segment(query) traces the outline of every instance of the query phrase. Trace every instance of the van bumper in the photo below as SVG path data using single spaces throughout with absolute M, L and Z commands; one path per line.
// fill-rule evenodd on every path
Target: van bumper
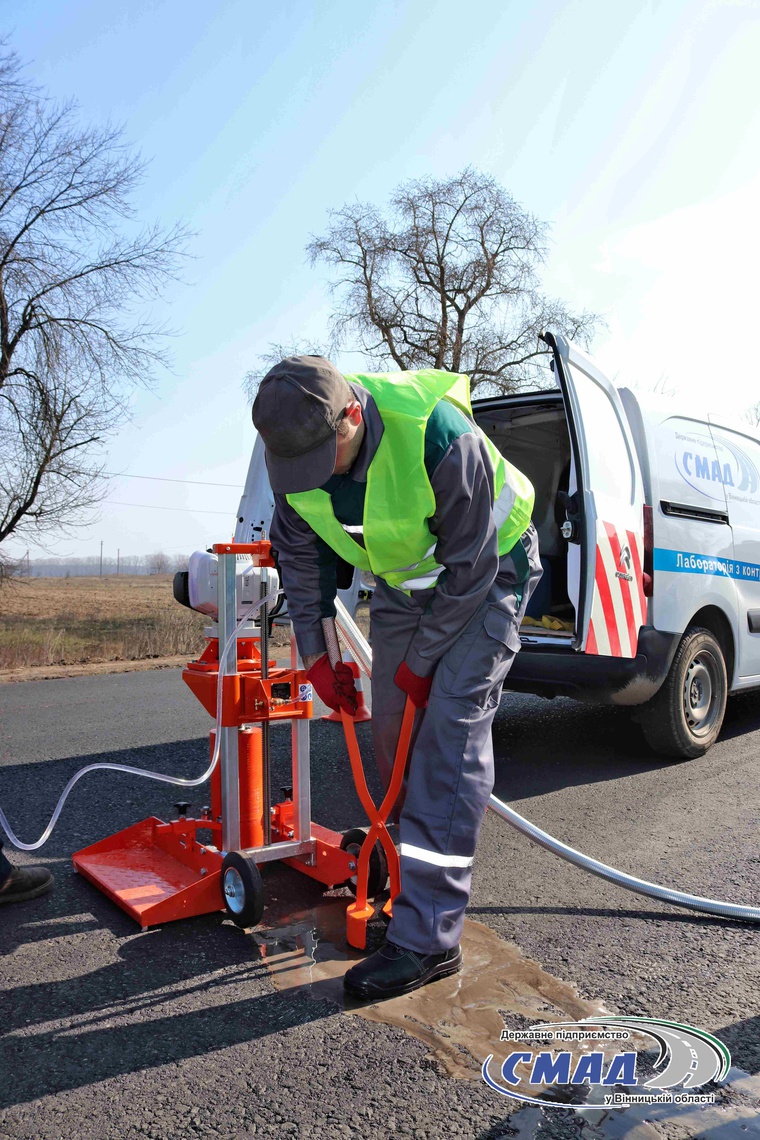
M 505 683 L 505 688 L 520 692 L 528 692 L 547 697 L 564 696 L 587 702 L 623 705 L 643 704 L 656 694 L 666 677 L 680 640 L 680 634 L 660 632 L 651 627 L 641 627 L 636 657 L 632 659 L 584 654 L 562 647 L 523 646 L 517 655 Z

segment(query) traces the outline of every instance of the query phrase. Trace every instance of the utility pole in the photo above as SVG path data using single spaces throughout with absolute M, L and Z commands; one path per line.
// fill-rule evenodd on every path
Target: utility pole
M 27 549 L 26 554 L 27 577 L 31 577 L 30 561 L 29 554 L 29 549 Z
M 103 539 L 100 542 L 100 561 L 99 574 L 102 578 L 103 570 Z
M 116 573 L 118 577 L 120 573 L 120 549 L 117 549 L 117 564 Z

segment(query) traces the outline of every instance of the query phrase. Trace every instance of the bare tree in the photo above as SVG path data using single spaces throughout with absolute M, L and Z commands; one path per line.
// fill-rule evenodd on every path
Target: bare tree
M 747 408 L 742 417 L 752 426 L 760 426 L 760 401 L 759 401 Z
M 674 385 L 666 373 L 661 373 L 657 381 L 647 389 L 653 393 L 667 397 L 671 397 L 675 395 L 679 392 L 679 385 Z M 634 379 L 632 386 L 636 387 L 636 382 Z M 614 377 L 615 383 L 618 377 Z
M 87 376 L 74 377 L 54 371 L 37 375 L 20 383 L 9 380 L 0 391 L 0 542 L 12 534 L 35 528 L 39 533 L 76 524 L 102 496 L 101 465 L 94 459 L 90 449 L 104 439 L 120 419 L 120 405 L 105 388 Z
M 124 395 L 131 385 L 150 383 L 157 365 L 168 361 L 162 343 L 167 330 L 144 315 L 144 308 L 176 275 L 188 233 L 182 227 L 137 226 L 130 198 L 145 169 L 141 159 L 124 144 L 120 129 L 80 127 L 74 105 L 56 106 L 22 78 L 18 58 L 0 40 L 0 544 L 12 534 L 60 532 L 82 520 L 103 494 L 102 466 L 96 459 L 97 448 L 125 417 Z
M 243 388 L 248 398 L 251 402 L 255 399 L 260 381 L 273 366 L 288 356 L 305 355 L 315 355 L 328 356 L 331 350 L 329 346 L 312 339 L 304 338 L 293 338 L 288 343 L 274 342 L 269 344 L 268 351 L 257 358 L 257 366 L 246 373 L 243 380 Z
M 11 558 L 0 552 L 0 588 L 20 575 L 22 568 L 22 564 L 20 560 Z
M 146 556 L 146 566 L 150 575 L 157 575 L 169 573 L 172 567 L 172 562 L 168 555 L 162 551 L 158 551 L 154 553 Z
M 440 368 L 469 374 L 473 390 L 502 392 L 546 382 L 546 347 L 537 337 L 546 327 L 586 344 L 601 318 L 589 312 L 574 313 L 558 300 L 547 297 L 540 289 L 539 270 L 547 256 L 548 227 L 526 211 L 492 178 L 469 168 L 446 180 L 428 179 L 403 183 L 393 195 L 387 215 L 371 204 L 353 203 L 331 213 L 331 223 L 325 235 L 313 238 L 306 249 L 312 264 L 323 260 L 338 271 L 331 288 L 338 299 L 332 321 L 333 350 L 342 346 L 362 351 L 374 367 L 407 369 Z

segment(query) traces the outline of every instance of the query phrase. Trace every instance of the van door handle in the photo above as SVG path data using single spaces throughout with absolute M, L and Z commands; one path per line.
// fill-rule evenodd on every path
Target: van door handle
M 578 509 L 578 501 L 577 494 L 570 495 L 565 491 L 559 491 L 556 498 L 565 511 L 566 517 L 560 528 L 562 536 L 568 541 L 576 544 L 580 544 L 580 515 Z

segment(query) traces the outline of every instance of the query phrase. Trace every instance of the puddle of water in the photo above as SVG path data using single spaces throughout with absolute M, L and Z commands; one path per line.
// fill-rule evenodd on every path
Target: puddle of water
M 252 931 L 276 988 L 282 992 L 305 988 L 312 999 L 329 1001 L 345 1009 L 343 975 L 350 966 L 365 956 L 347 945 L 345 937 L 346 909 L 351 900 L 345 897 L 327 898 L 312 907 L 288 913 L 284 904 L 270 904 L 265 911 L 262 925 Z
M 475 920 L 465 919 L 462 943 L 464 965 L 460 973 L 399 997 L 370 1004 L 354 1001 L 343 990 L 343 974 L 352 964 L 365 956 L 347 945 L 345 938 L 345 912 L 350 898 L 325 898 L 315 905 L 288 915 L 285 905 L 267 907 L 263 925 L 253 932 L 276 987 L 282 993 L 304 988 L 312 998 L 328 1000 L 347 1013 L 400 1028 L 424 1042 L 453 1078 L 478 1079 L 484 1058 L 493 1054 L 490 1071 L 497 1080 L 502 1061 L 510 1052 L 522 1047 L 519 1042 L 499 1041 L 506 1022 L 499 1010 L 516 1018 L 515 1027 L 523 1028 L 543 1020 L 572 1020 L 611 1012 L 601 1002 L 582 999 L 574 986 L 544 971 L 538 963 L 524 955 L 517 945 L 500 939 L 490 928 Z M 566 1046 L 576 1057 L 589 1048 L 582 1043 Z M 372 932 L 377 946 L 381 943 L 384 927 L 379 922 Z M 535 1096 L 537 1088 L 523 1089 Z
M 495 1078 L 506 1055 L 522 1047 L 519 1042 L 501 1042 L 499 1038 L 506 1022 L 499 1010 L 525 1020 L 526 1026 L 543 1020 L 571 1020 L 607 1012 L 601 1002 L 586 1001 L 579 996 L 575 987 L 548 973 L 535 961 L 524 956 L 517 945 L 501 940 L 488 926 L 466 918 L 462 938 L 463 968 L 459 973 L 406 995 L 366 1007 L 360 1013 L 368 1019 L 396 1025 L 424 1041 L 452 1077 L 478 1078 L 483 1060 L 493 1053 L 490 1069 Z

